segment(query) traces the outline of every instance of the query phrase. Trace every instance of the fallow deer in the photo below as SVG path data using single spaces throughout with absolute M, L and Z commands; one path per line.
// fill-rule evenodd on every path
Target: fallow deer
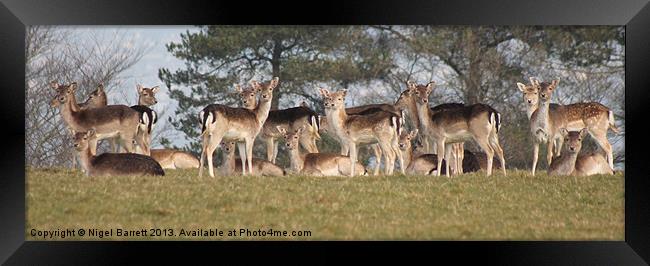
M 352 162 L 348 156 L 331 153 L 309 153 L 305 154 L 300 151 L 299 146 L 299 139 L 304 127 L 289 132 L 283 127 L 276 128 L 284 135 L 286 146 L 289 151 L 290 159 L 290 170 L 289 172 L 297 174 L 298 173 L 315 176 L 353 176 L 352 169 Z M 353 164 L 359 169 L 363 169 L 363 175 L 367 175 L 367 172 L 364 166 L 357 161 Z
M 85 132 L 76 132 L 74 136 L 74 147 L 80 154 L 82 167 L 85 169 L 86 175 L 91 176 L 135 175 L 155 175 L 164 176 L 164 171 L 158 162 L 151 157 L 139 154 L 131 153 L 105 153 L 95 156 L 91 150 L 89 143 L 96 142 L 96 137 L 95 130 L 92 129 Z
M 551 82 L 541 82 L 531 78 L 531 82 L 534 89 L 529 88 L 523 84 L 518 83 L 519 90 L 526 91 L 525 96 L 534 103 L 535 94 L 530 92 L 537 88 L 539 102 L 538 108 L 531 113 L 530 120 L 530 130 L 534 137 L 533 158 L 532 172 L 534 176 L 536 168 L 540 143 L 547 143 L 547 161 L 549 165 L 553 156 L 553 145 L 555 144 L 557 156 L 561 155 L 561 150 L 563 139 L 559 131 L 561 127 L 570 130 L 579 130 L 583 128 L 587 128 L 589 133 L 596 142 L 604 151 L 607 155 L 608 164 L 613 169 L 613 159 L 612 148 L 607 138 L 607 132 L 610 127 L 616 134 L 618 132 L 614 118 L 613 112 L 603 105 L 595 102 L 576 103 L 567 105 L 555 105 L 550 103 L 553 92 L 557 87 L 559 80 L 554 80 Z
M 326 89 L 321 88 L 320 91 L 324 99 L 325 111 L 329 127 L 333 130 L 340 141 L 343 148 L 347 147 L 352 164 L 351 175 L 354 175 L 355 165 L 357 161 L 357 145 L 378 143 L 386 161 L 385 165 L 386 169 L 386 174 L 391 175 L 394 167 L 396 156 L 399 160 L 400 164 L 400 170 L 405 174 L 405 169 L 402 156 L 397 143 L 401 129 L 401 116 L 389 112 L 381 111 L 363 115 L 348 115 L 345 109 L 345 97 L 347 93 L 345 89 L 331 93 Z M 347 155 L 343 149 L 341 155 Z
M 150 156 L 154 159 L 161 165 L 163 169 L 186 169 L 199 168 L 200 161 L 195 156 L 188 152 L 170 149 L 150 149 Z
M 157 103 L 157 99 L 155 97 L 155 93 L 159 90 L 158 86 L 150 88 L 146 88 L 137 83 L 136 87 L 138 95 L 138 104 L 130 107 L 140 113 L 140 122 L 137 141 L 141 150 L 140 152 L 146 155 L 150 155 L 151 132 L 153 127 L 157 122 L 158 114 L 149 107 Z
M 267 158 L 270 162 L 275 163 L 278 150 L 278 146 L 275 141 L 283 136 L 277 130 L 277 125 L 290 130 L 294 130 L 305 125 L 306 129 L 300 139 L 301 146 L 311 153 L 318 153 L 318 148 L 316 145 L 316 140 L 321 138 L 318 132 L 319 127 L 318 114 L 305 105 L 279 110 L 271 110 L 258 137 L 266 144 Z M 243 88 L 237 84 L 236 90 L 239 94 L 243 107 L 249 109 L 253 109 L 257 106 L 256 91 L 251 88 Z
M 433 114 L 428 105 L 429 97 L 433 89 L 434 82 L 431 82 L 426 85 L 417 85 L 413 84 L 410 89 L 414 90 L 415 96 L 417 97 L 416 104 L 419 119 L 424 132 L 436 140 L 438 159 L 438 170 L 443 165 L 440 156 L 446 157 L 445 149 L 451 148 L 451 143 L 462 142 L 474 139 L 480 147 L 487 154 L 488 164 L 487 174 L 489 177 L 492 173 L 492 165 L 494 153 L 499 157 L 504 174 L 506 176 L 505 164 L 505 160 L 502 149 L 499 143 L 498 134 L 501 122 L 499 113 L 490 106 L 483 104 L 475 104 L 452 110 L 446 110 Z M 450 176 L 449 165 L 446 165 L 446 175 Z M 441 175 L 439 170 L 436 175 Z
M 79 106 L 76 101 L 75 92 L 78 85 L 74 82 L 68 85 L 61 85 L 53 81 L 50 86 L 56 91 L 56 95 L 51 102 L 51 106 L 55 107 L 60 106 L 61 116 L 71 130 L 75 132 L 85 132 L 94 127 L 98 139 L 104 139 L 108 138 L 119 137 L 128 152 L 134 151 L 134 144 L 138 132 L 139 118 L 139 114 L 134 110 L 124 105 L 111 105 L 83 110 Z M 91 142 L 91 151 L 96 155 L 96 142 Z
M 564 139 L 564 152 L 560 156 L 553 159 L 547 171 L 549 175 L 570 175 L 583 176 L 597 174 L 613 174 L 613 170 L 609 166 L 607 160 L 603 154 L 599 152 L 592 152 L 584 154 L 580 154 L 584 137 L 588 135 L 588 129 L 584 128 L 579 131 L 569 131 L 565 128 L 560 128 L 560 133 Z
M 104 88 L 103 84 L 99 84 L 96 90 L 95 90 L 89 94 L 88 98 L 85 102 L 81 103 L 78 104 L 81 110 L 83 110 L 107 106 L 107 96 L 104 90 Z
M 260 91 L 260 101 L 256 108 L 252 110 L 244 108 L 235 108 L 219 104 L 211 104 L 204 108 L 199 114 L 202 126 L 201 134 L 203 142 L 200 163 L 199 177 L 202 175 L 204 158 L 207 156 L 209 175 L 214 178 L 213 162 L 212 157 L 214 152 L 223 139 L 239 142 L 244 141 L 244 145 L 238 144 L 241 157 L 245 154 L 247 160 L 242 160 L 242 174 L 245 175 L 247 167 L 244 162 L 247 162 L 249 171 L 252 175 L 252 153 L 253 143 L 267 118 L 270 110 L 273 93 L 273 89 L 278 85 L 279 79 L 275 76 L 272 80 L 261 84 L 255 81 L 253 82 L 253 86 Z
M 223 153 L 223 159 L 222 164 L 220 169 L 222 176 L 241 175 L 241 159 L 235 159 L 235 142 L 231 141 L 222 141 L 221 146 Z M 253 158 L 253 171 L 256 175 L 269 176 L 284 176 L 284 170 L 278 166 L 273 163 L 269 161 L 256 158 Z
M 407 166 L 406 170 L 407 174 L 414 174 L 425 175 L 437 173 L 437 164 L 438 158 L 436 154 L 425 154 L 415 151 L 412 147 L 411 141 L 416 139 L 419 130 L 416 129 L 408 133 L 403 132 L 400 136 L 399 146 L 404 157 L 404 161 Z M 480 168 L 478 162 L 471 152 L 465 150 L 462 163 L 461 163 L 468 173 L 478 171 Z M 446 174 L 445 168 L 447 163 L 443 160 L 442 174 Z

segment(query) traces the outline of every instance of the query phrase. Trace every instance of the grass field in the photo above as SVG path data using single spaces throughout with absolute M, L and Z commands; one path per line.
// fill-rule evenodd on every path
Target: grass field
M 389 240 L 395 239 L 440 240 L 624 240 L 624 178 L 622 173 L 612 176 L 570 177 L 549 177 L 543 174 L 533 177 L 523 171 L 510 171 L 507 177 L 498 174 L 489 178 L 482 175 L 465 175 L 454 178 L 423 176 L 394 176 L 343 178 L 336 177 L 324 178 L 294 176 L 273 178 L 257 177 L 238 177 L 198 178 L 197 170 L 168 170 L 165 177 L 132 177 L 90 178 L 77 171 L 66 169 L 31 169 L 26 169 L 27 191 L 26 240 L 40 240 L 44 238 L 31 236 L 31 229 L 45 230 L 89 228 L 135 230 L 155 228 L 173 230 L 174 236 L 160 237 L 103 237 L 103 239 L 126 240 L 181 239 L 191 240 L 210 239 L 224 239 Z M 311 236 L 295 237 L 250 237 L 246 236 L 222 237 L 195 237 L 179 236 L 180 229 L 195 230 L 201 228 L 227 231 L 232 229 L 310 231 Z M 100 239 L 86 235 L 69 237 L 64 240 L 76 240 Z

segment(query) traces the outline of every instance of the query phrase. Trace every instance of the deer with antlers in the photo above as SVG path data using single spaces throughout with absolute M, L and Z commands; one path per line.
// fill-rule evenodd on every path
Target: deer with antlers
M 433 90 L 434 82 L 432 81 L 425 85 L 417 85 L 412 82 L 409 88 L 414 94 L 416 98 L 416 106 L 420 123 L 425 133 L 430 135 L 436 141 L 438 160 L 437 169 L 442 168 L 442 159 L 446 159 L 447 155 L 444 150 L 451 148 L 451 143 L 463 142 L 470 140 L 474 140 L 486 154 L 488 166 L 487 173 L 489 177 L 492 173 L 492 167 L 493 157 L 495 153 L 500 159 L 504 175 L 506 175 L 505 164 L 505 160 L 502 149 L 499 143 L 498 134 L 501 125 L 500 114 L 490 106 L 483 104 L 475 104 L 452 110 L 446 110 L 433 114 L 428 106 L 429 96 Z M 446 175 L 450 177 L 449 165 L 446 166 Z M 436 175 L 441 175 L 439 170 Z
M 341 155 L 346 155 L 345 150 L 349 150 L 351 165 L 351 175 L 354 175 L 355 165 L 357 161 L 357 145 L 362 144 L 378 144 L 385 159 L 386 174 L 391 175 L 393 171 L 395 159 L 399 158 L 400 169 L 404 175 L 405 169 L 401 152 L 398 147 L 397 142 L 401 131 L 402 117 L 393 113 L 384 111 L 376 111 L 365 114 L 349 115 L 345 110 L 345 97 L 348 93 L 345 89 L 334 92 L 330 92 L 326 89 L 320 88 L 320 92 L 323 97 L 327 122 L 329 127 L 341 142 L 342 150 Z
M 561 127 L 570 130 L 580 130 L 583 128 L 587 128 L 589 134 L 604 151 L 606 153 L 609 166 L 613 169 L 613 159 L 612 148 L 607 138 L 607 131 L 611 128 L 615 133 L 619 132 L 615 124 L 613 112 L 603 105 L 595 102 L 577 103 L 566 105 L 552 104 L 551 99 L 553 92 L 559 83 L 557 79 L 550 82 L 540 82 L 534 78 L 530 78 L 531 83 L 530 87 L 521 83 L 517 83 L 518 88 L 523 94 L 530 120 L 530 130 L 534 138 L 532 174 L 535 174 L 538 157 L 540 143 L 547 143 L 547 162 L 550 166 L 553 156 L 554 149 L 556 156 L 560 156 L 563 143 L 563 137 L 560 131 Z
M 213 162 L 212 157 L 214 152 L 223 139 L 239 142 L 244 142 L 244 144 L 238 143 L 238 147 L 240 152 L 240 156 L 246 155 L 246 160 L 242 160 L 242 174 L 245 175 L 247 170 L 251 175 L 253 170 L 252 163 L 252 153 L 253 143 L 263 126 L 267 118 L 271 107 L 271 103 L 273 95 L 273 89 L 279 84 L 279 77 L 275 77 L 268 82 L 260 83 L 253 81 L 253 87 L 260 91 L 260 101 L 256 108 L 252 110 L 244 108 L 236 108 L 218 104 L 211 104 L 204 108 L 199 114 L 202 126 L 201 135 L 203 141 L 200 162 L 199 176 L 202 176 L 204 160 L 207 156 L 209 175 L 214 178 Z

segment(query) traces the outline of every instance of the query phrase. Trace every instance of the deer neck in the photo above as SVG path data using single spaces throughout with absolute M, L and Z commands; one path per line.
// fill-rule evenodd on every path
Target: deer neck
M 272 99 L 267 100 L 269 101 L 260 101 L 259 103 L 254 110 L 256 117 L 260 127 L 262 126 L 268 117 L 269 113 L 271 107 Z
M 572 173 L 575 168 L 575 166 L 577 159 L 578 152 L 573 153 L 569 153 L 566 149 L 561 156 L 562 157 L 556 158 L 561 160 L 561 162 L 558 166 L 558 170 L 562 172 L 568 173 Z
M 290 166 L 292 170 L 296 172 L 300 172 L 301 171 L 304 164 L 304 162 L 306 154 L 304 154 L 299 150 L 299 146 L 289 151 L 290 159 Z
M 97 157 L 92 154 L 92 152 L 89 145 L 84 151 L 79 152 L 80 161 L 81 165 L 86 172 L 88 174 L 89 174 L 92 164 L 91 160 Z
M 540 130 L 543 130 L 546 135 L 550 134 L 549 115 L 549 110 L 550 100 L 549 102 L 543 103 L 540 105 L 538 107 L 534 112 L 536 116 L 534 117 L 534 121 L 532 121 L 534 124 L 534 131 L 536 132 Z M 531 116 L 532 118 L 532 113 Z
M 342 108 L 330 109 L 326 109 L 326 115 L 328 120 L 328 124 L 340 137 L 345 131 L 345 122 L 347 121 L 348 117 L 344 107 L 340 107 Z
M 146 106 L 150 106 L 146 104 L 142 98 L 143 97 L 139 97 L 138 100 L 138 105 Z
M 229 173 L 234 172 L 236 168 L 236 163 L 234 151 L 233 153 L 225 153 L 224 151 L 224 157 L 223 164 L 224 170 L 228 172 Z
M 534 112 L 538 109 L 539 105 L 539 103 L 532 105 L 528 104 L 526 108 L 527 108 L 526 111 L 528 119 L 530 120 Z
M 413 158 L 414 152 L 412 148 L 413 147 L 408 147 L 402 154 L 404 162 L 404 165 L 407 166 L 409 165 Z
M 409 103 L 406 108 L 407 112 L 407 115 L 412 122 L 415 128 L 421 129 L 420 128 L 420 124 L 417 107 L 415 102 L 413 101 L 409 101 Z
M 61 109 L 61 114 L 63 119 L 70 125 L 76 124 L 76 114 L 80 111 L 80 107 L 76 101 L 76 97 L 72 93 L 71 95 L 67 101 L 67 102 L 63 103 Z
M 428 105 L 429 104 L 424 104 L 416 103 L 417 107 L 417 115 L 419 123 L 420 126 L 424 129 L 429 127 L 431 123 L 431 111 Z

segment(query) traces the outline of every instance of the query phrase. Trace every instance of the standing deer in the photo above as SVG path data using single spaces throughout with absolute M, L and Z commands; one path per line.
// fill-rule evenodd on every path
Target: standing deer
M 95 90 L 89 94 L 88 98 L 85 102 L 81 103 L 78 104 L 81 110 L 83 110 L 107 106 L 107 96 L 104 90 L 104 88 L 103 84 L 99 84 L 96 90 Z
M 283 136 L 277 129 L 277 125 L 290 130 L 294 130 L 305 125 L 306 129 L 300 139 L 301 146 L 311 153 L 318 153 L 318 148 L 315 141 L 321 138 L 318 132 L 319 127 L 318 114 L 303 104 L 304 105 L 296 107 L 280 110 L 271 110 L 258 137 L 266 144 L 267 158 L 268 161 L 275 163 L 278 151 L 277 139 Z M 253 110 L 257 105 L 256 92 L 253 88 L 246 88 L 236 85 L 236 90 L 240 95 L 241 102 L 244 108 Z
M 61 114 L 63 119 L 71 130 L 78 132 L 85 132 L 95 127 L 97 139 L 103 139 L 117 137 L 123 142 L 124 146 L 128 152 L 134 151 L 134 143 L 138 132 L 139 116 L 136 111 L 124 105 L 112 105 L 101 107 L 82 110 L 76 102 L 75 93 L 77 86 L 74 82 L 69 85 L 61 85 L 53 81 L 50 86 L 56 91 L 56 95 L 51 102 L 51 106 L 55 107 L 60 106 Z M 96 141 L 90 143 L 93 154 L 96 154 Z
M 396 157 L 399 159 L 401 172 L 405 174 L 405 169 L 401 152 L 397 146 L 397 142 L 401 131 L 401 116 L 388 112 L 380 111 L 362 115 L 348 115 L 345 110 L 345 97 L 347 93 L 346 89 L 331 93 L 328 90 L 320 88 L 320 92 L 324 99 L 325 111 L 328 122 L 328 126 L 333 130 L 340 141 L 343 149 L 348 148 L 351 162 L 351 175 L 354 175 L 355 165 L 357 161 L 357 144 L 367 144 L 378 143 L 386 161 L 386 174 L 391 175 L 394 167 Z M 346 155 L 342 149 L 342 155 Z
M 164 176 L 164 172 L 159 163 L 149 156 L 131 153 L 104 153 L 95 157 L 89 144 L 97 141 L 97 136 L 94 129 L 84 132 L 76 132 L 74 135 L 74 147 L 79 152 L 82 166 L 88 176 L 102 176 L 125 175 L 155 175 Z
M 195 156 L 188 152 L 170 149 L 150 149 L 150 156 L 154 159 L 161 165 L 163 169 L 184 169 L 199 168 L 200 162 Z
M 579 154 L 581 150 L 583 138 L 588 135 L 588 129 L 584 128 L 579 131 L 569 131 L 565 128 L 561 128 L 560 132 L 564 139 L 564 151 L 562 155 L 553 159 L 548 169 L 548 175 L 569 175 L 582 176 L 598 174 L 613 174 L 613 170 L 609 166 L 606 157 L 600 152 L 592 152 L 584 154 Z
M 556 156 L 560 156 L 563 138 L 560 132 L 560 128 L 566 128 L 570 130 L 579 130 L 583 128 L 587 128 L 589 133 L 597 143 L 606 153 L 609 165 L 613 170 L 613 161 L 612 148 L 607 138 L 607 132 L 610 127 L 615 133 L 619 132 L 615 125 L 613 112 L 603 105 L 595 102 L 577 103 L 567 105 L 551 104 L 551 97 L 553 92 L 557 87 L 559 80 L 553 80 L 551 83 L 547 82 L 540 82 L 531 77 L 532 89 L 520 83 L 517 84 L 520 90 L 524 92 L 524 97 L 533 104 L 536 95 L 539 101 L 538 108 L 532 111 L 530 118 L 530 129 L 535 140 L 533 148 L 533 157 L 532 174 L 534 175 L 537 163 L 540 143 L 547 143 L 547 163 L 550 165 L 553 155 L 553 145 L 555 144 Z M 533 94 L 536 89 L 539 95 Z
M 305 154 L 300 151 L 299 146 L 299 140 L 304 127 L 289 132 L 283 127 L 276 128 L 284 135 L 286 146 L 289 151 L 290 159 L 290 172 L 295 173 L 300 173 L 315 176 L 353 176 L 352 163 L 358 168 L 363 170 L 363 175 L 367 175 L 367 171 L 363 165 L 357 162 L 353 163 L 348 156 L 341 155 L 330 153 L 309 153 Z
M 223 151 L 223 159 L 221 167 L 221 176 L 241 175 L 241 159 L 235 159 L 235 142 L 231 141 L 221 141 L 221 147 Z M 273 163 L 269 161 L 256 158 L 253 158 L 253 169 L 256 170 L 252 171 L 258 175 L 267 176 L 284 176 L 284 170 L 278 166 Z
M 419 120 L 417 112 L 416 99 L 414 95 L 415 84 L 411 81 L 407 81 L 407 89 L 402 92 L 395 103 L 395 106 L 402 110 L 405 110 L 411 124 L 421 132 L 424 132 Z M 463 169 L 462 164 L 464 156 L 464 145 L 463 141 L 458 143 L 453 143 L 451 149 L 449 149 L 449 157 L 451 157 L 453 162 L 450 166 L 453 174 L 463 174 Z M 431 140 L 431 136 L 424 136 L 420 133 L 419 139 L 426 153 L 435 153 L 437 149 L 435 140 Z M 432 115 L 443 110 L 451 110 L 464 107 L 465 105 L 461 103 L 445 103 L 430 108 Z
M 417 85 L 413 84 L 410 89 L 414 90 L 416 98 L 416 104 L 419 120 L 425 134 L 430 134 L 432 138 L 436 140 L 438 160 L 437 170 L 441 168 L 443 159 L 448 156 L 445 152 L 446 148 L 451 148 L 451 143 L 462 142 L 473 139 L 487 155 L 488 163 L 487 176 L 492 175 L 492 165 L 494 153 L 499 157 L 504 174 L 506 176 L 505 164 L 505 160 L 502 149 L 499 143 L 498 134 L 501 122 L 499 113 L 490 106 L 483 104 L 475 104 L 452 110 L 447 110 L 432 114 L 431 110 L 428 105 L 429 97 L 433 89 L 434 82 L 431 82 L 426 85 Z M 446 175 L 450 177 L 449 164 L 446 165 Z M 441 175 L 439 170 L 436 175 Z M 444 156 L 441 160 L 440 156 Z
M 141 150 L 140 152 L 146 155 L 150 155 L 151 130 L 157 121 L 157 113 L 149 107 L 157 103 L 157 99 L 155 98 L 155 94 L 160 87 L 156 86 L 151 88 L 146 88 L 137 83 L 136 87 L 138 94 L 138 104 L 130 107 L 140 113 L 140 122 L 137 141 Z
M 234 108 L 219 104 L 211 104 L 204 108 L 198 115 L 201 120 L 202 128 L 201 134 L 203 141 L 200 165 L 199 176 L 202 176 L 204 158 L 207 156 L 209 175 L 214 178 L 213 162 L 212 158 L 214 151 L 219 145 L 223 139 L 239 142 L 244 141 L 245 145 L 238 144 L 240 156 L 246 156 L 246 160 L 242 160 L 242 174 L 245 175 L 247 167 L 244 162 L 247 162 L 249 171 L 252 175 L 252 153 L 253 143 L 267 118 L 270 110 L 273 94 L 273 90 L 278 84 L 279 78 L 275 76 L 272 80 L 261 84 L 255 81 L 252 82 L 254 88 L 260 91 L 260 101 L 256 108 L 252 110 L 244 108 Z

